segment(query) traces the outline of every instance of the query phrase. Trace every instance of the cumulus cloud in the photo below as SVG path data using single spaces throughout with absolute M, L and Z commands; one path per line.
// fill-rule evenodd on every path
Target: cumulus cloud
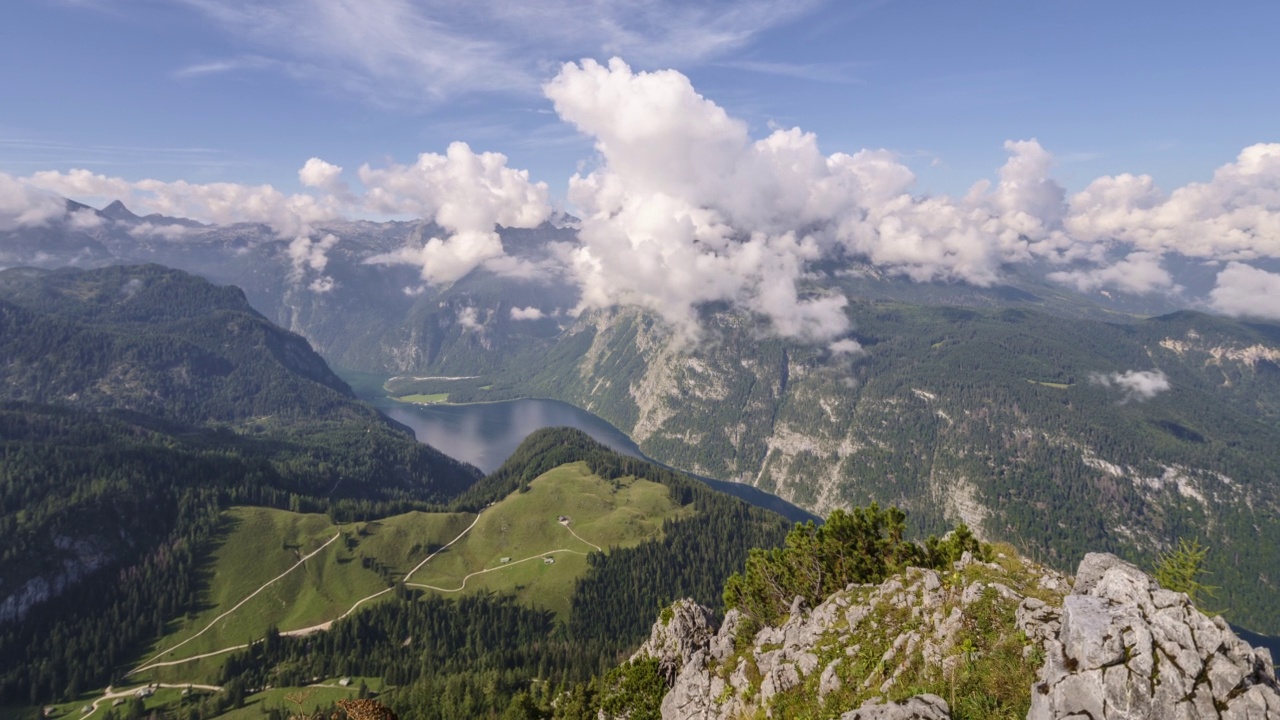
M 39 191 L 19 179 L 0 172 L 0 231 L 42 225 L 66 215 L 66 203 L 61 199 Z
M 844 255 L 860 256 L 888 271 L 919 281 L 962 280 L 982 285 L 998 282 L 1000 264 L 1055 253 L 1068 242 L 1061 230 L 1064 190 L 1047 176 L 1051 158 L 1034 140 L 1005 144 L 1010 156 L 998 183 L 978 183 L 965 198 L 920 198 L 909 194 L 916 176 L 892 154 L 883 150 L 823 156 L 814 135 L 795 129 L 779 129 L 763 139 L 751 140 L 746 124 L 696 92 L 686 77 L 674 71 L 636 72 L 616 57 L 605 66 L 591 60 L 566 64 L 544 90 L 560 116 L 594 139 L 601 163 L 592 173 L 571 178 L 569 198 L 581 212 L 580 246 L 571 262 L 584 293 L 581 308 L 631 303 L 647 307 L 694 335 L 698 304 L 726 300 L 767 318 L 780 335 L 809 340 L 829 340 L 848 330 L 842 296 L 807 296 L 803 279 L 814 261 Z
M 321 189 L 336 194 L 344 194 L 347 190 L 346 185 L 340 181 L 340 177 L 343 169 L 339 166 L 331 164 L 317 157 L 311 157 L 298 172 L 299 180 L 303 186 Z
M 512 320 L 520 321 L 521 320 L 538 320 L 546 317 L 545 313 L 537 307 L 530 306 L 521 308 L 513 307 L 510 310 L 510 316 Z
M 432 220 L 450 233 L 445 237 L 432 237 L 424 243 L 409 246 L 368 259 L 370 263 L 415 265 L 420 267 L 422 279 L 432 283 L 454 282 L 485 262 L 502 257 L 505 252 L 495 226 L 533 228 L 547 220 L 551 213 L 546 183 L 531 183 L 527 171 L 507 167 L 507 157 L 498 153 L 474 153 L 466 143 L 456 142 L 449 146 L 446 154 L 422 153 L 414 165 L 393 165 L 378 170 L 364 164 L 358 172 L 365 189 L 363 204 L 369 211 L 388 214 L 409 214 Z
M 1071 198 L 1064 226 L 1078 242 L 1124 242 L 1141 251 L 1156 253 L 1176 252 L 1193 257 L 1227 259 L 1280 258 L 1280 144 L 1259 144 L 1244 148 L 1234 162 L 1219 167 L 1210 182 L 1189 184 L 1165 195 L 1150 176 L 1123 175 L 1099 178 Z
M 1114 387 L 1122 391 L 1124 397 L 1122 402 L 1135 401 L 1141 402 L 1153 398 L 1157 395 L 1171 389 L 1171 385 L 1166 375 L 1160 370 L 1141 371 L 1131 370 L 1121 373 L 1091 373 L 1089 382 L 1106 387 Z
M 1238 317 L 1242 316 L 1273 320 L 1280 320 L 1280 275 L 1255 268 L 1243 263 L 1232 262 L 1218 274 L 1215 288 L 1211 291 L 1209 301 L 1212 308 L 1227 315 Z

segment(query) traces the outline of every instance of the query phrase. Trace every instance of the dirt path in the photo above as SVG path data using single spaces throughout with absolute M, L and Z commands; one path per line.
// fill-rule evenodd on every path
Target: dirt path
M 599 546 L 584 539 L 575 532 L 569 525 L 569 521 L 561 521 L 560 524 L 571 534 L 580 541 L 594 548 L 598 551 L 603 552 L 603 549 Z
M 588 553 L 569 549 L 558 549 L 541 553 L 495 567 L 474 572 L 464 577 L 460 587 L 452 589 L 448 589 L 421 583 L 406 583 L 406 587 L 414 587 L 425 588 L 448 593 L 460 592 L 465 589 L 467 581 L 472 577 L 483 574 L 507 569 L 516 565 L 559 553 L 571 553 L 585 556 Z
M 255 590 L 230 609 L 220 615 L 194 635 L 172 647 L 162 651 L 149 660 L 153 661 L 166 654 L 172 653 L 184 645 L 201 636 L 220 621 L 238 609 L 269 586 L 295 570 L 335 541 L 342 535 L 340 531 L 333 537 L 318 548 L 300 559 L 292 566 Z M 128 672 L 126 676 L 135 674 L 145 668 L 139 668 Z M 149 667 L 155 667 L 160 665 L 150 665 Z
M 429 555 L 405 575 L 403 579 L 407 582 L 411 576 L 432 559 L 445 550 L 457 542 L 471 530 L 477 524 L 483 513 L 483 509 L 476 517 L 472 524 L 465 529 L 456 537 L 448 543 Z
M 247 648 L 249 644 L 244 644 L 182 659 L 163 662 L 153 662 L 158 658 L 177 649 L 202 634 L 219 621 L 237 609 L 269 585 L 290 572 L 341 536 L 340 532 L 321 547 L 309 554 L 283 573 L 256 590 L 234 607 L 220 615 L 200 632 L 175 646 L 156 655 L 148 663 L 129 672 L 126 676 L 135 674 L 150 669 L 177 665 Z M 329 621 L 314 626 L 281 632 L 280 635 L 298 637 L 328 630 L 333 623 L 350 615 L 360 606 L 368 601 L 390 592 L 393 588 L 387 588 L 359 600 L 340 616 Z M 429 561 L 464 537 L 478 522 L 482 513 L 478 513 L 473 522 L 451 541 L 433 552 L 405 575 L 406 580 Z
M 103 696 L 93 701 L 88 712 L 83 714 L 87 716 L 97 711 L 101 703 L 119 698 L 126 698 L 135 695 L 138 690 L 150 686 L 145 684 L 122 690 L 114 690 L 108 686 Z M 220 686 L 186 683 L 175 684 L 171 683 L 156 683 L 155 686 L 161 688 L 184 689 L 190 688 L 217 692 L 223 690 Z

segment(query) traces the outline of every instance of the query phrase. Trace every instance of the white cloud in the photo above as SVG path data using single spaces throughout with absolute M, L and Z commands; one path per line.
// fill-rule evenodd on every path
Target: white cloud
M 542 310 L 536 307 L 531 306 L 522 308 L 514 307 L 510 308 L 510 316 L 512 320 L 520 321 L 523 320 L 538 320 L 546 317 Z
M 1090 378 L 1091 383 L 1107 387 L 1116 387 L 1122 391 L 1124 395 L 1122 402 L 1135 401 L 1141 402 L 1153 398 L 1157 395 L 1171 389 L 1171 385 L 1166 375 L 1160 370 L 1143 371 L 1132 370 L 1122 373 L 1091 373 Z
M 1219 273 L 1215 287 L 1210 294 L 1210 307 L 1227 315 L 1252 317 L 1270 320 L 1280 320 L 1280 274 L 1272 273 L 1237 262 L 1232 262 Z
M 471 331 L 482 333 L 483 335 L 484 329 L 483 321 L 479 320 L 477 308 L 468 306 L 462 309 L 457 315 L 457 322 L 462 327 L 464 332 Z
M 340 178 L 342 171 L 342 167 L 331 164 L 317 157 L 311 157 L 298 172 L 299 180 L 304 187 L 317 188 L 335 194 L 340 194 L 346 192 L 346 186 L 341 182 Z
M 883 150 L 823 156 L 813 135 L 796 129 L 780 130 L 753 142 L 745 124 L 697 93 L 685 76 L 673 71 L 638 73 L 616 57 L 605 66 L 590 60 L 566 65 L 544 89 L 562 118 L 593 138 L 602 163 L 594 172 L 571 179 L 569 198 L 583 214 L 579 247 L 571 261 L 584 293 L 581 308 L 635 303 L 652 309 L 689 334 L 696 334 L 697 305 L 710 301 L 729 301 L 768 318 L 778 334 L 812 340 L 834 339 L 848 329 L 843 297 L 805 297 L 802 279 L 813 262 L 847 253 L 864 257 L 887 271 L 921 281 L 962 280 L 986 286 L 998 282 L 1000 264 L 1054 253 L 1067 242 L 1060 229 L 1063 190 L 1047 176 L 1051 157 L 1034 141 L 1007 143 L 1010 156 L 998 184 L 980 183 L 963 199 L 913 197 L 909 191 L 916 177 L 891 154 Z
M 1174 283 L 1172 277 L 1162 266 L 1160 254 L 1136 250 L 1123 259 L 1109 265 L 1103 265 L 1081 270 L 1061 271 L 1048 274 L 1049 279 L 1073 286 L 1081 292 L 1088 293 L 1104 288 L 1113 288 L 1124 292 L 1141 295 L 1156 292 L 1173 292 L 1179 289 Z
M 1193 257 L 1227 259 L 1280 258 L 1280 144 L 1258 144 L 1243 149 L 1235 161 L 1219 168 L 1209 183 L 1191 183 L 1166 195 L 1158 189 L 1150 176 L 1124 175 L 1100 178 L 1071 198 L 1069 212 L 1064 224 L 1078 242 L 1122 241 L 1139 250 L 1157 253 L 1174 251 Z
M 174 241 L 182 238 L 193 232 L 193 228 L 182 225 L 157 225 L 150 222 L 143 222 L 127 228 L 127 232 L 135 237 L 159 237 L 170 241 Z
M 374 213 L 409 214 L 432 220 L 451 233 L 446 238 L 432 237 L 424 243 L 410 245 L 369 259 L 370 263 L 418 265 L 424 280 L 433 283 L 445 283 L 457 280 L 485 262 L 503 257 L 504 249 L 494 226 L 532 228 L 544 222 L 551 214 L 546 183 L 530 183 L 527 171 L 508 168 L 506 156 L 496 153 L 474 153 L 466 143 L 452 143 L 444 155 L 423 152 L 412 166 L 393 165 L 379 170 L 363 165 L 358 174 L 365 188 L 364 207 Z
M 7 174 L 0 173 L 0 231 L 45 224 L 66 214 L 66 205 L 64 200 L 36 190 L 26 183 Z
M 68 225 L 77 230 L 84 231 L 94 230 L 99 228 L 106 224 L 106 219 L 92 210 L 82 209 L 67 213 L 66 218 Z
M 861 355 L 863 351 L 863 347 L 855 340 L 847 338 L 831 342 L 828 346 L 828 350 L 836 357 Z

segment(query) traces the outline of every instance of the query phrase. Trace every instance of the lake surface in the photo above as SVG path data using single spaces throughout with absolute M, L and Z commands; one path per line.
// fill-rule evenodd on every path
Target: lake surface
M 422 405 L 402 403 L 386 397 L 381 389 L 381 381 L 373 382 L 373 377 L 344 372 L 344 377 L 361 396 L 391 418 L 413 429 L 418 440 L 431 445 L 450 456 L 474 465 L 487 474 L 499 468 L 529 434 L 546 427 L 570 427 L 578 429 L 615 451 L 663 465 L 644 455 L 633 441 L 623 432 L 592 413 L 560 401 L 540 399 L 525 399 L 502 402 L 459 405 L 441 404 Z M 818 518 L 776 496 L 747 485 L 695 476 L 713 488 L 778 513 L 796 523 Z
M 473 464 L 487 474 L 498 469 L 528 435 L 542 428 L 567 426 L 579 429 L 615 451 L 635 457 L 644 457 L 637 446 L 625 434 L 602 419 L 576 407 L 559 401 L 529 399 L 504 402 L 461 405 L 436 404 L 430 405 L 412 405 L 384 399 L 373 403 L 390 417 L 412 428 L 418 439 L 457 459 Z

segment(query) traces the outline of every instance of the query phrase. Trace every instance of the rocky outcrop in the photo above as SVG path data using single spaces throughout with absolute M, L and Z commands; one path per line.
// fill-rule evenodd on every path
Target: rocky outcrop
M 1280 693 L 1269 651 L 1253 648 L 1239 639 L 1221 617 L 1209 618 L 1191 605 L 1186 595 L 1162 589 L 1140 569 L 1109 554 L 1089 554 L 1080 565 L 1073 590 L 1059 610 L 1025 604 L 1019 616 L 1025 627 L 1044 639 L 1046 661 L 1033 692 L 1029 720 L 1088 718 L 1095 720 L 1175 720 L 1280 718 Z
M 912 697 L 900 703 L 887 702 L 872 700 L 865 703 L 856 710 L 848 712 L 841 716 L 841 720 L 948 720 L 952 717 L 947 703 L 938 696 L 929 693 Z
M 655 657 L 671 688 L 660 703 L 664 720 L 715 720 L 759 716 L 785 718 L 799 713 L 853 720 L 939 720 L 952 717 L 944 687 L 957 703 L 955 679 L 989 661 L 995 670 L 1021 664 L 1022 688 L 1030 688 L 1028 720 L 1235 720 L 1280 718 L 1280 695 L 1270 653 L 1242 642 L 1221 618 L 1210 618 L 1195 608 L 1184 594 L 1164 590 L 1138 568 L 1111 555 L 1090 554 L 1080 566 L 1073 586 L 1062 575 L 1020 559 L 1000 557 L 1001 563 L 981 563 L 967 556 L 946 573 L 913 568 L 877 586 L 852 585 L 810 610 L 798 596 L 784 624 L 759 630 L 746 645 L 738 635 L 744 619 L 732 609 L 717 629 L 710 611 L 686 599 L 669 608 L 635 657 Z M 935 694 L 906 695 L 933 687 Z M 1018 707 L 1028 708 L 1025 691 Z
M 710 612 L 686 600 L 675 604 L 666 620 L 658 622 L 636 656 L 656 658 L 672 686 L 660 704 L 664 720 L 714 720 L 752 716 L 762 709 L 767 717 L 788 717 L 796 711 L 796 703 L 815 703 L 825 716 L 864 720 L 933 720 L 951 717 L 948 705 L 939 695 L 922 695 L 891 703 L 885 698 L 897 698 L 923 674 L 939 677 L 962 662 L 965 654 L 973 652 L 966 637 L 974 624 L 974 611 L 984 603 L 1001 608 L 1011 617 L 1025 596 L 1009 586 L 1016 584 L 1000 566 L 966 557 L 945 577 L 934 571 L 914 568 L 879 585 L 852 585 L 811 609 L 797 596 L 783 625 L 759 629 L 745 649 L 737 636 L 743 618 L 733 609 L 717 629 L 709 622 Z M 1021 580 L 1058 599 L 1067 588 L 1065 578 L 1041 567 Z M 673 674 L 669 669 L 677 660 L 683 663 Z M 1007 582 L 990 582 L 996 576 Z

